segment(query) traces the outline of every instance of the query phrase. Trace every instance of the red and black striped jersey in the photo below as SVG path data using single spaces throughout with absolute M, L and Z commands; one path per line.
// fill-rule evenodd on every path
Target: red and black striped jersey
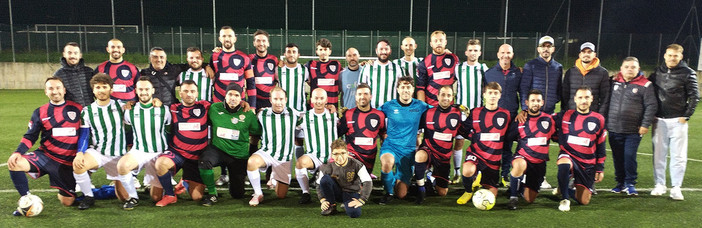
M 510 129 L 508 133 L 508 141 L 517 141 L 516 154 L 520 155 L 526 159 L 529 163 L 542 163 L 549 160 L 549 143 L 555 132 L 555 124 L 551 115 L 541 112 L 538 116 L 527 115 L 527 120 L 523 123 L 514 123 L 510 125 Z
M 557 114 L 554 118 L 561 154 L 566 153 L 584 169 L 595 168 L 597 172 L 602 172 L 604 168 L 604 164 L 606 156 L 606 138 L 607 132 L 605 126 L 605 118 L 600 114 L 592 111 L 586 114 L 579 113 L 575 110 L 568 110 Z
M 256 54 L 250 54 L 249 57 L 251 60 L 251 64 L 253 71 L 256 89 L 257 89 L 256 94 L 257 99 L 255 108 L 260 108 L 271 107 L 270 98 L 270 91 L 277 85 L 278 81 L 277 71 L 278 59 L 277 57 L 271 54 L 267 54 L 265 57 L 261 57 Z
M 432 159 L 437 159 L 440 161 L 449 161 L 452 154 L 452 150 L 453 140 L 458 133 L 461 126 L 461 111 L 458 107 L 451 106 L 445 109 L 444 109 L 439 106 L 426 110 L 420 120 L 420 129 L 424 129 L 424 137 L 422 142 L 422 146 L 427 148 L 432 151 L 437 153 L 432 153 Z
M 467 152 L 471 153 L 484 162 L 490 169 L 499 170 L 502 156 L 503 145 L 511 118 L 509 111 L 503 108 L 498 108 L 495 110 L 489 110 L 484 107 L 478 107 L 473 109 L 466 120 L 464 120 L 463 125 L 467 132 L 466 138 L 471 140 L 471 144 Z
M 213 102 L 223 102 L 225 97 L 227 84 L 234 82 L 246 89 L 247 96 L 255 98 L 256 94 L 256 89 L 254 84 L 253 73 L 251 69 L 251 60 L 247 54 L 239 50 L 231 52 L 220 51 L 212 54 L 210 61 L 210 65 L 213 69 L 215 73 L 213 96 Z M 255 106 L 255 102 L 247 101 L 253 106 Z
M 357 152 L 361 154 L 369 154 L 377 152 L 377 139 L 386 132 L 385 119 L 385 114 L 379 110 L 371 108 L 368 112 L 363 112 L 357 108 L 353 108 L 346 111 L 338 123 L 338 135 L 344 135 L 348 150 Z
M 62 164 L 72 166 L 72 162 L 76 154 L 79 135 L 80 121 L 80 116 L 82 108 L 79 104 L 71 101 L 67 101 L 62 105 L 46 104 L 36 109 L 33 113 L 28 125 L 28 129 L 15 152 L 26 153 L 33 145 L 41 135 L 40 147 L 37 149 L 42 151 L 50 158 Z
M 109 60 L 102 63 L 95 69 L 94 74 L 101 73 L 109 74 L 113 81 L 113 91 L 110 98 L 125 101 L 136 100 L 135 87 L 140 75 L 138 68 L 133 64 L 125 60 L 119 63 L 111 63 Z
M 335 60 L 331 60 L 326 62 L 322 62 L 317 60 L 311 60 L 305 65 L 309 72 L 309 78 L 310 92 L 317 88 L 323 88 L 327 93 L 328 103 L 338 107 L 338 100 L 340 81 L 340 73 L 342 69 L 339 61 Z M 307 107 L 311 109 L 311 105 Z
M 193 105 L 188 107 L 181 103 L 171 105 L 170 108 L 172 119 L 171 130 L 173 137 L 170 148 L 184 157 L 193 160 L 198 160 L 200 155 L 208 144 L 208 113 L 211 103 L 207 101 L 202 100 L 197 102 Z
M 447 53 L 442 55 L 436 55 L 432 53 L 425 58 L 423 60 L 417 67 L 417 90 L 425 90 L 425 100 L 429 105 L 436 106 L 438 105 L 438 94 L 441 87 L 445 85 L 453 85 L 457 79 L 455 72 L 455 66 L 460 63 L 458 58 L 456 55 Z

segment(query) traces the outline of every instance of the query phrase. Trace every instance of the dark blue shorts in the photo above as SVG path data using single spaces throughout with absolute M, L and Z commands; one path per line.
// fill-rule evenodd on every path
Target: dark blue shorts
M 162 154 L 158 157 L 164 157 L 168 158 L 174 162 L 175 166 L 171 171 L 174 176 L 179 170 L 183 169 L 182 178 L 185 180 L 202 184 L 202 179 L 199 172 L 198 165 L 198 160 L 194 160 L 188 159 L 178 153 L 167 151 Z
M 27 173 L 33 178 L 35 179 L 47 174 L 49 175 L 50 185 L 53 188 L 59 189 L 59 194 L 66 197 L 75 197 L 75 189 L 76 183 L 73 174 L 73 167 L 71 166 L 65 165 L 53 160 L 44 154 L 42 150 L 37 150 L 32 153 L 28 153 L 22 156 L 30 162 L 30 169 Z

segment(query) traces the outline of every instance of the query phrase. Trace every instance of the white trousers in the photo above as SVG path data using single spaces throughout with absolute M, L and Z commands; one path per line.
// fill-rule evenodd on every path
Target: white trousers
M 653 125 L 652 135 L 654 180 L 656 185 L 666 185 L 666 169 L 667 161 L 666 156 L 670 154 L 670 174 L 672 186 L 681 186 L 683 181 L 686 168 L 688 147 L 688 123 L 680 123 L 678 118 L 658 118 Z

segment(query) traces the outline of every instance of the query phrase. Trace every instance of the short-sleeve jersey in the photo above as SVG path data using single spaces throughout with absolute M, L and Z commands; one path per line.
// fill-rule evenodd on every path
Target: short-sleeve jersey
M 211 105 L 208 114 L 211 122 L 212 136 L 212 140 L 211 144 L 222 151 L 238 159 L 247 159 L 250 154 L 249 152 L 250 136 L 261 136 L 261 127 L 253 111 L 244 112 L 242 108 L 232 113 L 227 110 L 224 102 L 219 102 Z
M 166 136 L 166 126 L 171 124 L 171 114 L 167 106 L 156 107 L 152 104 L 146 104 L 138 103 L 131 108 L 131 110 L 127 110 L 125 116 L 125 123 L 132 126 L 133 134 L 133 148 L 146 153 L 161 153 L 167 150 L 168 146 Z
M 538 116 L 527 115 L 527 120 L 523 123 L 514 123 L 510 125 L 509 135 L 508 140 L 516 140 L 517 142 L 516 154 L 521 156 L 529 162 L 534 164 L 549 161 L 549 143 L 555 132 L 555 123 L 553 120 L 551 115 L 541 112 Z
M 322 163 L 326 163 L 330 156 L 331 152 L 331 145 L 333 141 L 339 138 L 337 128 L 338 118 L 336 113 L 330 113 L 326 108 L 323 113 L 318 114 L 311 110 L 303 114 L 303 120 L 300 126 L 304 132 L 305 138 L 304 138 L 306 153 L 311 156 L 317 157 Z
M 467 139 L 471 139 L 471 144 L 467 151 L 486 164 L 488 168 L 495 170 L 499 170 L 501 162 L 503 147 L 503 143 L 510 124 L 511 117 L 509 111 L 503 108 L 499 108 L 495 110 L 489 110 L 483 106 L 483 107 L 474 108 L 470 113 L 468 117 L 464 122 L 464 126 L 470 130 Z
M 186 71 L 181 73 L 178 79 L 178 84 L 182 84 L 185 80 L 193 80 L 197 86 L 198 91 L 198 95 L 197 100 L 202 100 L 212 102 L 213 80 L 208 77 L 204 69 L 202 69 L 195 71 L 191 68 Z
M 432 153 L 433 159 L 438 159 L 441 161 L 450 161 L 453 144 L 453 140 L 458 133 L 461 126 L 462 118 L 461 120 L 462 113 L 459 108 L 452 106 L 445 109 L 438 106 L 426 111 L 422 116 L 420 123 L 420 128 L 425 130 L 422 142 L 422 146 L 426 147 L 430 150 L 437 153 Z
M 351 152 L 357 152 L 361 154 L 372 154 L 377 152 L 377 140 L 386 131 L 385 120 L 385 114 L 379 110 L 371 108 L 368 111 L 364 112 L 357 108 L 353 108 L 346 111 L 343 115 L 338 124 L 339 135 L 344 135 L 347 145 L 347 149 Z
M 235 82 L 247 90 L 247 94 L 251 91 L 255 92 L 256 88 L 246 88 L 246 81 L 248 79 L 254 76 L 245 73 L 251 69 L 251 61 L 248 55 L 239 50 L 236 50 L 232 52 L 221 51 L 212 54 L 210 61 L 214 71 L 215 71 L 213 102 L 219 102 L 223 101 L 226 94 L 226 88 L 228 84 Z
M 585 169 L 595 168 L 596 172 L 602 172 L 604 168 L 604 163 L 606 156 L 606 144 L 605 144 L 607 132 L 605 128 L 605 118 L 600 114 L 592 111 L 586 114 L 579 113 L 575 110 L 568 110 L 557 114 L 554 118 L 558 134 L 558 139 L 560 147 L 560 154 L 567 154 L 579 165 Z
M 381 64 L 379 61 L 375 61 L 372 65 L 368 65 L 363 67 L 359 80 L 361 83 L 365 83 L 369 85 L 371 89 L 371 107 L 376 108 L 380 107 L 386 102 L 397 98 L 397 93 L 396 89 L 397 82 L 402 75 L 402 70 L 400 66 L 392 62 L 389 62 L 385 64 Z
M 270 108 L 265 108 L 258 112 L 258 119 L 261 125 L 263 131 L 262 138 L 262 146 L 259 151 L 270 154 L 275 159 L 279 161 L 291 161 L 295 144 L 294 145 L 295 130 L 297 126 L 301 124 L 301 114 L 295 110 L 287 106 L 281 113 L 276 113 Z
M 98 105 L 97 101 L 83 108 L 81 115 L 82 121 L 81 128 L 90 128 L 91 135 L 90 148 L 94 149 L 103 155 L 108 156 L 121 156 L 126 153 L 126 143 L 125 132 L 123 123 L 124 115 L 124 111 L 121 103 L 115 100 L 110 100 L 109 104 L 102 106 Z
M 268 54 L 264 57 L 261 57 L 256 54 L 249 54 L 249 58 L 251 59 L 251 67 L 253 71 L 255 83 L 257 100 L 256 103 L 256 108 L 260 108 L 271 107 L 270 98 L 270 91 L 275 87 L 278 82 L 277 72 L 278 64 L 278 58 L 272 54 Z
M 306 67 L 298 63 L 295 68 L 290 68 L 286 66 L 278 68 L 279 86 L 287 92 L 288 96 L 288 100 L 287 107 L 290 107 L 300 112 L 304 112 L 307 108 L 306 103 L 306 97 L 304 89 L 305 85 L 305 81 L 307 81 L 308 77 L 308 72 Z
M 456 103 L 463 105 L 471 109 L 482 106 L 482 88 L 485 83 L 484 78 L 484 74 L 488 69 L 487 65 L 483 63 L 479 63 L 475 65 L 468 65 L 466 61 L 461 64 L 456 66 L 457 85 L 456 96 Z
M 310 92 L 317 88 L 323 88 L 327 93 L 327 103 L 338 107 L 339 84 L 340 82 L 339 77 L 342 69 L 339 61 L 335 60 L 331 60 L 326 62 L 322 62 L 317 60 L 312 60 L 305 65 L 309 72 L 309 78 Z
M 408 106 L 400 104 L 399 100 L 395 99 L 385 103 L 379 110 L 385 114 L 387 121 L 387 137 L 383 142 L 381 150 L 390 149 L 402 153 L 409 153 L 413 152 L 416 146 L 416 138 L 419 127 L 420 118 L 425 111 L 431 107 L 426 103 L 416 99 L 412 99 Z

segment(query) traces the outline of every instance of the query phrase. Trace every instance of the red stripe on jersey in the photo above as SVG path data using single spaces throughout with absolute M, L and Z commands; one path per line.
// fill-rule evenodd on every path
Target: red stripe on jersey
M 278 59 L 274 55 L 268 54 L 264 57 L 260 57 L 256 54 L 250 54 L 249 56 L 252 62 L 251 64 L 253 71 L 255 80 L 256 90 L 257 88 L 256 95 L 257 96 L 256 103 L 256 108 L 260 108 L 271 107 L 270 98 L 270 91 L 274 88 L 278 81 L 277 72 Z
M 581 114 L 574 110 L 569 110 L 563 113 L 559 113 L 555 118 L 556 124 L 559 130 L 558 136 L 561 152 L 567 153 L 571 158 L 576 160 L 584 168 L 591 168 L 598 164 L 603 164 L 604 160 L 604 155 L 598 160 L 596 153 L 597 148 L 597 144 L 603 144 L 606 136 L 605 131 L 605 122 L 604 117 L 600 114 L 595 112 L 591 112 L 587 114 Z
M 555 133 L 555 124 L 550 114 L 542 113 L 538 116 L 527 116 L 527 120 L 523 123 L 518 123 L 517 131 L 519 136 L 518 140 L 517 153 L 531 163 L 542 163 L 549 160 L 548 154 L 549 152 L 549 141 Z M 545 144 L 539 145 L 536 143 L 529 144 L 529 139 L 536 140 L 536 138 L 545 138 Z
M 436 55 L 432 53 L 425 58 L 418 66 L 417 70 L 418 74 L 417 89 L 425 90 L 426 102 L 427 103 L 434 106 L 438 106 L 438 94 L 441 87 L 447 85 L 453 85 L 457 79 L 455 72 L 455 68 L 456 64 L 460 64 L 458 57 L 453 54 Z
M 341 66 L 338 60 L 332 60 L 327 62 L 323 62 L 316 60 L 312 60 L 307 63 L 306 66 L 309 71 L 309 76 L 310 92 L 317 88 L 322 88 L 327 92 L 328 104 L 333 104 L 336 108 L 338 104 L 339 87 L 340 79 Z
M 41 139 L 39 149 L 45 152 L 46 155 L 57 162 L 67 165 L 72 165 L 73 158 L 75 157 L 77 149 L 78 135 L 80 124 L 80 115 L 82 108 L 79 104 L 71 101 L 67 101 L 63 104 L 58 106 L 50 104 L 42 105 L 33 115 L 32 119 L 40 121 L 33 124 L 32 128 L 40 128 L 38 129 L 29 129 L 25 135 L 20 146 L 27 145 L 27 148 L 18 148 L 18 152 L 25 153 L 31 146 L 32 142 L 36 140 L 40 133 Z M 76 133 L 71 136 L 60 136 L 63 132 L 65 134 L 70 128 Z M 54 134 L 60 134 L 55 137 Z
M 424 133 L 423 146 L 427 147 L 431 151 L 432 159 L 438 159 L 439 161 L 446 162 L 450 160 L 452 153 L 453 139 L 458 133 L 461 122 L 461 112 L 458 108 L 450 107 L 444 110 L 439 107 L 428 109 L 423 115 L 423 120 L 420 124 L 424 129 Z M 446 141 L 447 135 L 451 135 L 449 141 Z
M 208 111 L 211 104 L 207 101 L 202 100 L 196 102 L 193 106 L 187 107 L 181 103 L 179 104 L 172 104 L 170 108 L 173 119 L 173 123 L 171 128 L 173 133 L 173 139 L 171 145 L 171 149 L 186 158 L 193 160 L 197 160 L 205 148 L 208 144 Z M 192 124 L 199 125 L 199 128 L 195 130 L 187 128 Z
M 503 108 L 491 111 L 484 107 L 479 107 L 473 109 L 468 117 L 463 124 L 470 125 L 471 131 L 471 144 L 466 154 L 471 153 L 484 162 L 490 169 L 497 170 L 499 169 L 501 161 L 503 148 L 503 144 L 511 117 L 509 111 Z M 487 140 L 491 136 L 489 134 L 499 134 L 499 140 L 491 141 Z M 480 141 L 483 136 L 485 140 Z
M 213 69 L 215 71 L 215 75 L 213 97 L 213 102 L 219 102 L 223 101 L 226 94 L 226 86 L 232 82 L 235 82 L 245 89 L 246 83 L 245 79 L 247 79 L 246 71 L 251 69 L 251 61 L 248 55 L 238 49 L 233 52 L 226 52 L 222 51 L 212 54 L 211 60 Z M 222 73 L 232 73 L 237 75 L 234 78 L 230 77 L 221 78 Z M 246 88 L 249 90 L 253 88 Z
M 136 100 L 135 89 L 135 85 L 138 79 L 139 75 L 139 71 L 135 65 L 127 61 L 123 61 L 119 63 L 112 63 L 109 61 L 105 61 L 96 68 L 97 72 L 108 74 L 113 80 L 114 84 L 123 85 L 126 87 L 126 91 L 120 92 L 113 91 L 110 98 L 121 100 Z
M 368 112 L 363 112 L 357 108 L 353 108 L 346 111 L 338 124 L 339 135 L 345 135 L 348 151 L 357 152 L 361 154 L 370 154 L 377 153 L 377 140 L 381 134 L 385 133 L 385 114 L 379 110 L 371 108 Z M 364 141 L 360 138 L 371 138 L 373 142 L 369 145 L 357 145 L 356 141 L 358 137 L 360 141 Z

